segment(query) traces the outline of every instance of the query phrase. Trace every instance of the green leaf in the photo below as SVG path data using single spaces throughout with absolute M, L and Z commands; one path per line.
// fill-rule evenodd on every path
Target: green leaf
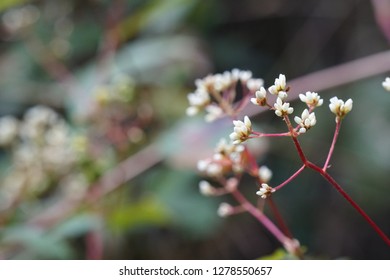
M 119 206 L 114 208 L 109 217 L 108 221 L 110 226 L 115 230 L 119 230 L 132 229 L 139 226 L 152 225 L 154 226 L 159 225 L 164 225 L 170 222 L 170 218 L 166 208 L 162 203 L 152 196 L 148 196 L 135 203 Z

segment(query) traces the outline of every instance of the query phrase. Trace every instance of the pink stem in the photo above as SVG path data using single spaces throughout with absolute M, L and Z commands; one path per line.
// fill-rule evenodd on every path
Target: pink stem
M 307 162 L 307 167 L 308 167 L 316 171 L 322 175 L 341 195 L 356 209 L 359 213 L 370 225 L 386 243 L 389 247 L 390 245 L 390 240 L 387 236 L 379 227 L 364 211 L 343 189 L 342 188 L 328 173 L 316 165 L 310 162 Z
M 299 248 L 293 248 L 296 249 L 292 251 L 292 249 L 285 245 L 289 244 L 293 244 L 292 240 L 282 233 L 276 225 L 265 215 L 254 206 L 237 190 L 233 192 L 232 193 L 232 194 L 245 210 L 247 211 L 253 216 L 271 232 L 275 237 L 277 239 L 282 243 L 286 250 L 287 250 L 292 253 L 298 249 Z
M 253 134 L 256 136 L 252 136 L 248 138 L 252 138 L 269 137 L 276 137 L 291 136 L 290 132 L 280 133 L 263 133 L 252 131 L 252 135 Z
M 341 125 L 341 121 L 340 120 L 336 122 L 336 126 L 333 138 L 326 161 L 322 169 L 324 170 L 322 171 L 326 171 L 326 169 L 327 169 L 332 155 L 334 150 L 335 144 L 337 140 L 338 135 L 340 130 Z
M 306 165 L 305 164 L 301 166 L 292 176 L 276 187 L 273 189 L 276 191 L 280 189 L 284 186 L 290 182 L 295 178 L 305 169 Z

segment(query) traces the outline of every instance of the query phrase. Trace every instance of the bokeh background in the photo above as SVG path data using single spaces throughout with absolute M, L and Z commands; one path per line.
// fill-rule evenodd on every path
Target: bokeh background
M 390 0 L 357 1 L 301 0 L 297 1 L 233 0 L 121 0 L 115 1 L 93 0 L 84 1 L 68 0 L 1 0 L 0 5 L 0 116 L 14 116 L 13 120 L 0 124 L 3 145 L 0 150 L 0 258 L 9 259 L 246 259 L 286 257 L 277 241 L 247 213 L 223 219 L 216 215 L 219 202 L 231 201 L 229 197 L 203 197 L 198 192 L 198 183 L 201 178 L 196 169 L 196 161 L 207 156 L 221 136 L 227 136 L 232 127 L 221 121 L 207 125 L 201 117 L 189 118 L 185 115 L 188 93 L 195 89 L 194 80 L 210 74 L 238 68 L 251 71 L 269 86 L 280 72 L 292 79 L 375 54 L 384 54 L 389 51 L 390 33 Z M 325 103 L 317 112 L 317 125 L 301 139 L 305 152 L 314 162 L 323 163 L 333 135 L 334 119 L 327 107 L 329 97 L 354 98 L 354 108 L 344 121 L 329 171 L 384 231 L 390 236 L 389 172 L 390 168 L 390 96 L 380 84 L 390 73 L 390 60 L 387 54 L 388 70 L 336 85 L 330 79 L 321 93 Z M 307 170 L 275 196 L 275 200 L 294 235 L 306 249 L 307 259 L 390 259 L 390 249 L 339 194 L 317 174 Z M 270 167 L 274 174 L 270 185 L 277 184 L 290 176 L 301 164 L 289 139 L 276 139 L 263 145 L 258 161 Z M 256 125 L 270 132 L 283 130 L 283 123 L 271 113 L 261 113 L 252 119 Z M 255 185 L 248 179 L 242 187 L 243 192 L 253 196 Z M 291 102 L 298 112 L 304 108 L 301 102 Z M 376 65 L 367 60 L 364 69 L 375 69 Z

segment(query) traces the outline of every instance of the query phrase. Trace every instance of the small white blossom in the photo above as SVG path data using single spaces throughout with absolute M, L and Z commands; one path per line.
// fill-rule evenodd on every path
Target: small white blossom
M 218 208 L 217 213 L 220 217 L 226 217 L 234 213 L 234 209 L 230 204 L 226 203 L 221 203 Z
M 246 84 L 247 88 L 252 92 L 254 92 L 258 90 L 263 86 L 264 82 L 262 79 L 249 79 Z
M 260 167 L 258 171 L 258 175 L 261 181 L 265 183 L 269 182 L 272 177 L 272 171 L 266 166 L 264 165 Z
M 261 87 L 260 89 L 255 92 L 255 98 L 251 98 L 250 102 L 251 101 L 254 105 L 264 106 L 266 103 L 266 91 L 264 87 Z
M 199 182 L 199 190 L 202 195 L 207 196 L 211 196 L 215 194 L 215 188 L 208 182 L 204 180 L 203 180 Z
M 197 167 L 200 172 L 204 173 L 208 176 L 213 177 L 218 177 L 222 175 L 223 173 L 223 167 L 219 162 L 211 160 L 212 159 L 207 159 L 205 160 L 199 160 L 197 164 Z
M 234 142 L 232 143 L 236 145 L 247 140 L 252 132 L 251 122 L 247 115 L 244 118 L 244 122 L 238 120 L 234 120 L 233 122 L 234 126 L 234 132 L 230 134 L 230 139 Z
M 390 91 L 390 77 L 388 77 L 385 79 L 386 80 L 382 82 L 382 86 L 388 91 Z
M 322 100 L 318 94 L 318 93 L 309 91 L 304 94 L 299 94 L 299 97 L 302 102 L 306 103 L 308 107 L 318 107 L 322 105 L 323 103 L 323 98 Z
M 13 140 L 14 140 L 18 133 L 19 121 L 15 118 L 11 116 L 5 116 L 1 118 L 0 119 L 0 145 L 7 145 L 11 144 Z
M 206 109 L 207 114 L 205 117 L 206 122 L 211 122 L 218 118 L 222 116 L 224 112 L 223 112 L 222 108 L 216 105 L 211 104 L 211 105 L 206 106 L 205 111 Z
M 283 100 L 284 99 L 287 97 L 287 90 L 288 90 L 286 86 L 286 79 L 285 75 L 281 74 L 278 76 L 280 77 L 275 79 L 274 85 L 270 86 L 268 90 L 271 94 L 276 95 Z
M 267 184 L 266 183 L 262 183 L 260 188 L 259 191 L 256 192 L 257 195 L 264 199 L 265 199 L 271 195 L 275 190 L 276 189 L 274 189 Z
M 281 98 L 278 97 L 275 104 L 274 103 L 275 114 L 280 117 L 287 115 L 292 113 L 294 109 L 291 106 L 290 108 L 290 104 L 291 103 L 283 102 Z
M 188 107 L 186 111 L 187 115 L 191 116 L 196 114 L 210 103 L 210 97 L 207 91 L 203 90 L 198 90 L 193 93 L 188 94 L 188 99 L 190 106 L 191 107 Z
M 246 71 L 237 69 L 233 69 L 231 72 L 232 74 L 232 78 L 236 81 L 240 80 L 241 82 L 246 83 L 247 83 L 248 80 L 252 78 L 252 72 L 250 71 Z
M 344 101 L 343 100 L 336 98 L 338 97 L 334 97 L 330 99 L 330 102 L 329 107 L 332 113 L 334 113 L 336 116 L 336 123 L 348 113 L 352 110 L 353 103 L 352 99 L 348 99 L 344 104 Z
M 299 133 L 304 133 L 316 124 L 316 117 L 314 112 L 313 112 L 309 114 L 309 110 L 305 109 L 302 114 L 301 117 L 296 116 L 294 119 L 294 120 L 301 128 L 299 129 Z

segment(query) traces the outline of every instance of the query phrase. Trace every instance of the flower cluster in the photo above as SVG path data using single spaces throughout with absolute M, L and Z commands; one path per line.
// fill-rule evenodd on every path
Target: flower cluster
M 316 124 L 316 117 L 314 112 L 310 113 L 309 112 L 306 108 L 302 113 L 301 117 L 296 116 L 294 119 L 294 120 L 301 128 L 299 129 L 299 133 L 304 133 Z
M 287 251 L 299 256 L 299 241 L 283 236 L 280 231 L 275 230 L 276 226 L 270 224 L 269 220 L 256 211 L 262 211 L 263 203 L 259 201 L 257 207 L 247 206 L 251 203 L 244 198 L 238 187 L 240 178 L 244 172 L 255 178 L 259 188 L 256 195 L 263 199 L 269 198 L 275 191 L 279 190 L 291 181 L 307 167 L 311 168 L 319 172 L 325 172 L 332 154 L 339 124 L 336 128 L 335 136 L 327 158 L 323 168 L 315 166 L 307 160 L 297 139 L 298 136 L 305 133 L 317 124 L 317 120 L 314 110 L 323 105 L 323 100 L 318 93 L 309 91 L 299 94 L 299 99 L 307 106 L 299 116 L 295 116 L 294 120 L 297 126 L 293 127 L 290 120 L 290 115 L 295 111 L 287 101 L 289 88 L 286 83 L 286 76 L 281 73 L 274 83 L 267 91 L 260 80 L 252 80 L 248 72 L 237 72 L 233 71 L 206 77 L 202 80 L 197 80 L 197 91 L 189 95 L 190 106 L 187 110 L 188 114 L 197 113 L 201 108 L 210 113 L 205 118 L 210 120 L 227 113 L 222 102 L 216 105 L 211 102 L 219 99 L 214 94 L 225 90 L 222 100 L 233 100 L 226 97 L 226 91 L 234 93 L 237 79 L 241 79 L 241 83 L 246 84 L 247 88 L 251 94 L 250 102 L 256 106 L 262 106 L 274 111 L 275 115 L 282 118 L 286 123 L 288 130 L 283 133 L 261 133 L 253 130 L 251 121 L 247 115 L 243 120 L 233 120 L 233 132 L 229 135 L 231 143 L 227 143 L 225 139 L 219 142 L 212 157 L 198 162 L 198 169 L 224 187 L 218 188 L 203 180 L 199 184 L 199 189 L 202 194 L 208 196 L 214 196 L 230 193 L 240 203 L 237 207 L 223 202 L 218 209 L 218 215 L 224 217 L 245 211 L 249 212 L 261 222 L 280 240 Z M 264 165 L 259 167 L 250 150 L 241 144 L 251 138 L 272 137 L 286 137 L 291 137 L 302 160 L 303 166 L 285 181 L 273 188 L 268 184 L 272 176 L 272 171 Z M 330 100 L 329 110 L 336 115 L 336 123 L 352 110 L 352 100 L 348 98 L 346 102 L 333 96 Z M 276 100 L 273 105 L 269 104 L 267 96 L 268 93 L 275 96 Z M 383 83 L 385 88 L 390 85 L 390 78 Z
M 188 94 L 187 99 L 188 97 L 189 106 L 186 110 L 187 115 L 191 116 L 195 115 L 204 110 L 207 114 L 205 118 L 206 122 L 211 122 L 225 114 L 233 116 L 237 108 L 235 108 L 233 103 L 236 97 L 236 93 L 235 89 L 238 84 L 239 83 L 242 88 L 243 96 L 242 102 L 246 102 L 246 96 L 252 95 L 263 86 L 263 80 L 252 78 L 252 72 L 234 69 L 230 71 L 226 71 L 221 74 L 209 75 L 202 79 L 198 79 L 195 81 L 196 89 L 194 92 Z
M 275 189 L 274 189 L 267 184 L 266 183 L 262 183 L 260 188 L 259 191 L 256 192 L 257 195 L 264 199 L 265 199 L 270 196 L 274 191 L 275 193 Z
M 336 98 L 338 97 L 334 97 L 330 99 L 330 102 L 329 107 L 332 113 L 334 113 L 336 116 L 336 122 L 338 122 L 343 118 L 344 118 L 347 113 L 349 113 L 352 109 L 353 102 L 352 99 L 348 99 L 345 103 L 343 100 Z
M 243 168 L 243 160 L 242 153 L 244 150 L 244 146 L 240 145 L 233 145 L 232 143 L 228 143 L 223 137 L 218 143 L 215 149 L 215 154 L 210 158 L 205 159 L 198 161 L 197 167 L 199 171 L 210 177 L 220 177 L 232 171 L 238 173 L 242 172 Z
M 233 144 L 239 144 L 247 140 L 252 132 L 252 125 L 250 120 L 247 115 L 244 118 L 244 122 L 238 120 L 234 120 L 233 122 L 234 126 L 234 132 L 230 134 L 230 138 L 233 142 Z
M 78 189 L 86 189 L 87 185 L 86 180 L 81 173 L 73 172 L 73 170 L 78 161 L 79 155 L 78 151 L 74 144 L 75 137 L 72 135 L 70 126 L 60 115 L 53 110 L 45 106 L 39 105 L 26 110 L 23 119 L 19 120 L 11 116 L 5 116 L 0 119 L 0 146 L 6 147 L 13 146 L 9 149 L 12 162 L 8 173 L 3 179 L 4 184 L 0 190 L 0 204 L 6 209 L 22 192 L 29 195 L 38 195 L 46 190 L 50 185 L 49 177 L 53 179 L 67 176 L 69 180 L 61 181 L 60 185 L 64 186 L 64 189 L 70 189 L 66 186 L 72 181 L 72 186 L 79 186 Z M 72 187 L 75 193 L 75 187 Z
M 382 82 L 382 86 L 388 91 L 390 91 L 390 77 L 386 77 L 385 81 Z

